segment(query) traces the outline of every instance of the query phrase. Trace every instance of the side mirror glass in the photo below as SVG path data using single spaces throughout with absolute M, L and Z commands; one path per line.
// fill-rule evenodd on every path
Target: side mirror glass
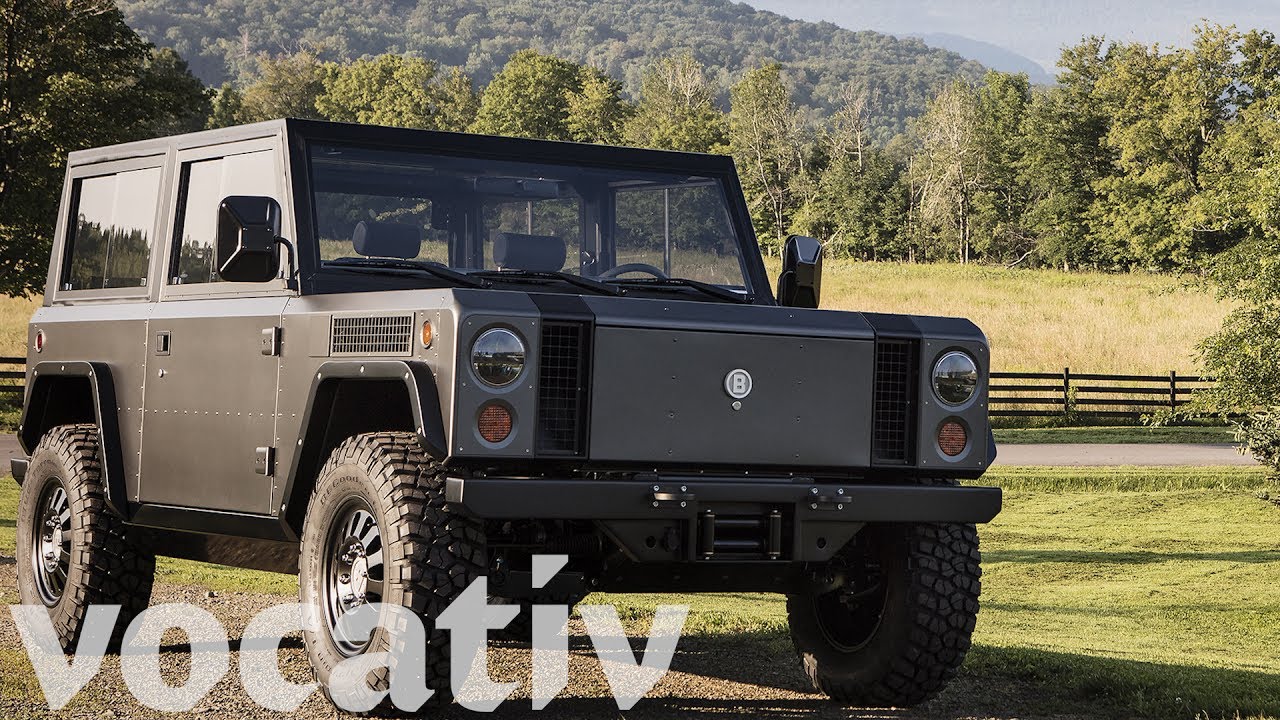
M 222 279 L 232 282 L 268 282 L 278 277 L 280 264 L 279 249 L 282 211 L 278 201 L 268 197 L 244 196 L 231 196 L 224 199 L 219 207 L 217 233 L 217 260 L 218 272 Z
M 804 308 L 815 308 L 819 307 L 822 266 L 822 247 L 820 242 L 814 238 L 802 236 L 791 236 L 786 243 L 783 255 L 782 271 L 778 283 L 778 300 L 781 305 Z

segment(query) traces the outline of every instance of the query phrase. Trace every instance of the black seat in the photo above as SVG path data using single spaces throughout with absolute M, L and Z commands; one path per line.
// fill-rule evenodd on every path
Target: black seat
M 536 235 L 502 232 L 495 237 L 493 248 L 493 259 L 499 269 L 513 269 L 542 272 L 554 272 L 563 269 L 567 255 L 566 243 L 560 238 L 556 236 Z
M 417 257 L 421 249 L 422 231 L 418 226 L 391 222 L 362 221 L 356 225 L 352 235 L 352 242 L 355 252 L 362 256 L 405 259 L 412 259 Z

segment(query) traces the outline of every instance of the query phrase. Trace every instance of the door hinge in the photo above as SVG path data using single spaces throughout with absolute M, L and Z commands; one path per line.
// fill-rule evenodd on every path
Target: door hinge
M 272 327 L 263 329 L 261 333 L 261 354 L 264 356 L 279 356 L 281 351 L 282 337 L 282 327 Z
M 274 475 L 275 447 L 257 447 L 255 454 L 255 473 L 266 476 Z

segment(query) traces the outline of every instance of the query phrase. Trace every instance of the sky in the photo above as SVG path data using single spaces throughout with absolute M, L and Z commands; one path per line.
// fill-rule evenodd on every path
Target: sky
M 1203 19 L 1224 24 L 1234 24 L 1242 29 L 1265 28 L 1280 34 L 1280 0 L 1169 0 L 1165 2 L 1100 0 L 1074 0 L 1070 2 L 1040 0 L 746 0 L 753 7 L 804 20 L 826 20 L 852 30 L 875 30 L 897 35 L 935 33 L 949 33 L 988 42 L 1024 55 L 1048 70 L 1055 68 L 1061 47 L 1074 44 L 1087 35 L 1102 35 L 1113 39 L 1167 45 L 1186 45 L 1192 36 L 1192 29 Z

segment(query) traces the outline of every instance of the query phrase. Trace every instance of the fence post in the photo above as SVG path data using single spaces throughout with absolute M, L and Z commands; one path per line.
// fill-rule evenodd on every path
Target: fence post
M 1176 412 L 1177 406 L 1177 377 L 1176 370 L 1171 370 L 1169 374 L 1170 394 L 1170 406 L 1171 412 Z
M 1064 367 L 1063 374 L 1063 414 L 1065 416 L 1070 414 L 1070 400 L 1069 396 L 1070 386 L 1070 371 L 1069 367 Z

